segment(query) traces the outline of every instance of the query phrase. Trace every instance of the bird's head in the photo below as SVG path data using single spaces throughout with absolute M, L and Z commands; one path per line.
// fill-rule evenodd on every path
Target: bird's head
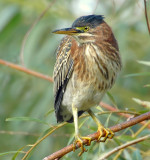
M 73 36 L 79 43 L 95 42 L 96 39 L 103 38 L 103 36 L 105 32 L 105 28 L 108 29 L 108 25 L 103 21 L 104 17 L 101 15 L 90 15 L 86 16 L 83 16 L 77 19 L 73 22 L 72 27 L 68 28 L 61 29 L 53 31 L 53 33 L 58 34 L 64 34 Z M 105 26 L 106 24 L 106 28 Z M 110 30 L 111 32 L 111 29 Z

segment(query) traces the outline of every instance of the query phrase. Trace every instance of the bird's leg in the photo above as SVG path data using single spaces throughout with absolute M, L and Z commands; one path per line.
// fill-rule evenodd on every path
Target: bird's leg
M 96 123 L 98 126 L 98 130 L 100 134 L 98 140 L 100 142 L 105 142 L 107 138 L 112 139 L 112 138 L 114 135 L 114 133 L 108 128 L 104 128 L 104 127 L 100 122 L 93 112 L 90 110 L 88 110 L 88 112 L 89 114 Z M 101 139 L 103 134 L 104 131 L 105 133 L 104 139 Z
M 88 142 L 87 146 L 88 144 L 89 146 L 91 142 L 91 138 L 89 137 L 84 137 L 80 136 L 79 132 L 78 123 L 78 110 L 75 106 L 74 108 L 74 105 L 72 105 L 72 109 L 74 121 L 75 131 L 75 138 L 73 150 L 74 152 L 76 148 L 76 144 L 79 143 L 80 143 L 81 147 L 81 152 L 79 154 L 80 157 L 84 151 L 85 153 L 86 149 L 84 147 L 83 141 L 85 138 Z

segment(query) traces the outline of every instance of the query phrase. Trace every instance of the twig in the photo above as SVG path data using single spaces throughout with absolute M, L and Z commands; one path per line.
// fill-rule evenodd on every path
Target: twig
M 119 110 L 115 108 L 110 105 L 103 102 L 100 102 L 100 106 L 101 106 L 106 109 L 112 111 L 119 111 Z M 132 116 L 130 114 L 118 113 L 118 114 L 123 116 L 127 118 L 130 118 Z
M 30 34 L 34 27 L 40 20 L 45 14 L 48 10 L 51 6 L 52 8 L 52 6 L 55 2 L 57 0 L 52 0 L 54 1 L 51 1 L 47 8 L 41 13 L 39 17 L 37 17 L 37 18 L 32 24 L 28 31 L 26 33 L 23 39 L 22 46 L 21 44 L 20 58 L 21 63 L 24 67 L 24 50 L 26 42 Z
M 146 2 L 147 4 L 146 0 L 144 0 L 144 3 L 145 15 L 147 26 L 147 27 L 150 35 L 150 27 L 148 19 L 147 10 L 147 6 Z
M 98 6 L 99 2 L 99 0 L 97 0 L 96 3 L 95 7 L 94 7 L 92 15 L 93 14 L 94 14 Z
M 1 59 L 0 60 L 0 64 L 4 65 L 17 70 L 21 71 L 34 76 L 48 81 L 51 82 L 53 82 L 53 79 L 50 77 L 46 75 L 42 74 L 38 72 L 36 72 L 32 70 L 26 68 L 19 65 L 14 64 L 7 61 L 5 61 Z
M 146 127 L 150 124 L 150 121 L 147 121 L 147 123 L 144 123 L 146 124 L 142 126 L 133 136 L 133 137 L 137 137 Z
M 118 160 L 123 151 L 124 150 L 120 150 L 113 159 L 114 160 Z
M 149 138 L 150 138 L 150 133 L 149 135 L 142 137 L 132 141 L 126 143 L 122 145 L 115 148 L 109 152 L 105 154 L 101 157 L 97 160 L 104 160 L 116 152 L 117 152 L 123 149 L 135 144 L 145 140 Z
M 110 114 L 114 113 L 119 114 L 120 113 L 131 114 L 130 117 L 131 115 L 135 117 L 136 116 L 140 115 L 141 114 L 137 112 L 127 111 L 122 110 L 118 110 L 116 111 L 106 111 L 96 112 L 96 115 L 100 116 L 98 115 Z M 80 118 L 88 117 L 90 115 L 88 114 L 84 114 L 79 117 Z
M 150 112 L 148 112 L 146 113 L 131 119 L 128 121 L 124 122 L 120 124 L 118 124 L 114 126 L 110 127 L 110 128 L 113 132 L 117 132 L 126 128 L 134 125 L 142 121 L 150 119 Z M 55 160 L 55 159 L 63 157 L 64 155 L 72 151 L 73 151 L 73 144 L 72 144 L 68 146 L 67 146 L 60 150 L 44 158 L 43 160 Z M 89 138 L 90 136 L 92 141 L 97 140 L 98 140 L 99 135 L 100 137 L 99 132 L 98 132 L 88 135 Z M 83 140 L 83 144 L 86 145 L 88 144 L 88 141 L 87 140 Z M 77 143 L 76 148 L 76 149 L 80 148 L 80 143 Z M 105 134 L 104 132 L 102 136 L 105 136 Z
M 30 136 L 34 136 L 38 137 L 41 135 L 37 133 L 32 133 L 20 131 L 16 132 L 14 131 L 10 131 L 0 130 L 0 134 L 4 134 L 13 135 L 21 135 Z
M 110 105 L 103 102 L 100 102 L 100 106 L 101 106 L 106 109 L 110 111 L 115 111 L 119 111 L 119 110 L 111 106 Z M 120 115 L 127 118 L 131 118 L 131 115 L 129 114 L 120 113 L 118 112 L 118 115 Z M 139 123 L 143 125 L 144 125 L 147 123 L 143 121 L 141 122 Z M 150 124 L 146 127 L 150 128 Z
M 22 159 L 23 160 L 25 160 L 27 157 L 36 146 L 46 138 L 50 135 L 57 129 L 65 125 L 67 122 L 63 122 L 65 123 L 62 123 L 55 127 L 43 137 L 40 139 L 33 145 L 32 146 L 26 153 Z

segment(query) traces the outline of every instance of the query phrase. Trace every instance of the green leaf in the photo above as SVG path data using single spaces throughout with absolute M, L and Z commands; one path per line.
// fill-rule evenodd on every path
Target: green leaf
M 130 77 L 143 76 L 150 76 L 150 72 L 142 72 L 140 73 L 136 73 L 130 74 L 123 76 L 126 78 Z
M 47 125 L 49 126 L 50 125 L 46 122 L 39 119 L 28 117 L 14 117 L 12 118 L 7 118 L 6 121 L 31 121 L 36 122 Z
M 144 85 L 144 87 L 150 87 L 150 84 L 146 84 L 148 85 Z
M 17 7 L 13 6 L 10 5 L 10 6 L 3 8 L 4 9 L 0 11 L 0 18 L 1 22 L 0 25 L 1 33 L 2 31 L 5 27 L 12 19 L 16 14 L 17 12 Z
M 22 150 L 27 146 L 25 146 L 21 147 L 20 150 L 19 148 L 17 152 L 16 150 L 16 152 L 12 158 L 12 160 L 15 160 L 19 153 L 20 153 L 24 152 Z
M 106 122 L 105 120 L 105 125 L 107 128 L 110 120 L 110 118 L 112 114 L 109 114 L 107 117 Z
M 139 99 L 135 98 L 133 98 L 131 99 L 140 105 L 142 105 L 142 106 L 150 108 L 150 102 L 148 101 L 143 101 Z
M 107 95 L 111 101 L 113 105 L 117 108 L 118 108 L 116 102 L 114 98 L 110 92 L 107 92 Z
M 20 153 L 26 153 L 22 151 L 8 151 L 10 152 L 6 152 L 0 153 L 0 156 L 3 156 L 9 154 L 14 154 L 19 152 Z
M 124 158 L 120 160 L 133 160 L 131 156 L 132 156 L 130 151 L 129 151 L 125 149 L 123 150 L 124 156 Z
M 50 114 L 54 112 L 54 109 L 50 109 L 45 115 L 46 118 L 49 114 Z
M 140 142 L 141 145 L 144 145 L 145 147 L 150 148 L 150 140 L 142 141 L 142 142 Z M 149 131 L 148 131 L 149 132 Z M 148 134 L 149 134 L 149 133 Z
M 135 136 L 134 138 L 129 135 L 122 135 L 118 137 L 118 139 L 126 142 L 129 141 L 131 141 L 137 138 Z
M 73 142 L 74 138 L 74 134 L 72 134 L 69 139 L 67 145 L 71 144 Z
M 150 109 L 144 109 L 140 111 L 139 110 L 139 114 L 143 114 L 150 111 L 148 110 Z
M 139 150 L 138 149 L 134 151 L 132 155 L 132 159 L 137 160 L 142 160 L 142 157 Z
M 138 61 L 138 63 L 143 64 L 149 66 L 150 66 L 150 61 Z

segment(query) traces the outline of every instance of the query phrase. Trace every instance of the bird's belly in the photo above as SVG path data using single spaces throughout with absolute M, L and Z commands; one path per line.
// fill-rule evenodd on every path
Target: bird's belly
M 64 94 L 62 104 L 64 109 L 69 112 L 72 113 L 72 104 L 73 106 L 78 108 L 78 111 L 85 111 L 89 109 L 94 106 L 98 105 L 103 96 L 105 92 L 106 91 L 101 91 L 95 88 L 94 84 L 89 84 L 84 82 L 80 82 L 75 84 L 74 83 L 73 81 L 70 81 L 67 86 L 66 90 Z

